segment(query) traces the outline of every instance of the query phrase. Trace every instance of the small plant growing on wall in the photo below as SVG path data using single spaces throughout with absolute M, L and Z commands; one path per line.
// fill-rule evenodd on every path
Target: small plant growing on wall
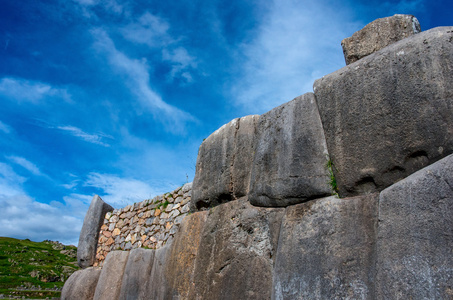
M 327 157 L 327 161 L 326 166 L 329 172 L 329 176 L 330 176 L 328 184 L 330 185 L 332 190 L 332 194 L 338 196 L 338 188 L 335 176 L 334 177 L 333 168 L 335 167 L 330 157 Z

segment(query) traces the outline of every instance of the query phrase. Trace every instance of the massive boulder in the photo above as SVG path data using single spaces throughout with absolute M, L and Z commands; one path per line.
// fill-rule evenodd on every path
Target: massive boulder
M 368 195 L 342 199 L 333 196 L 287 207 L 284 216 L 281 229 L 274 273 L 272 299 L 372 299 L 374 263 L 374 244 L 376 233 L 378 198 L 378 193 Z
M 255 144 L 256 126 L 259 119 L 258 114 L 241 118 L 235 119 L 228 124 L 224 125 L 204 140 L 199 149 L 196 167 L 196 172 L 193 184 L 191 207 L 192 211 L 204 209 L 244 196 L 248 194 L 250 179 L 250 172 L 252 163 Z
M 123 276 L 126 264 L 128 259 L 129 253 L 128 251 L 111 251 L 107 256 L 102 269 L 93 299 L 96 300 L 104 300 L 119 299 Z
M 185 217 L 181 224 L 180 228 L 172 243 L 169 256 L 164 269 L 164 274 L 167 284 L 166 299 L 192 299 L 188 297 L 193 291 L 194 285 L 193 287 L 195 272 L 195 262 L 197 258 L 202 234 L 208 215 L 209 211 L 203 211 L 192 214 Z
M 96 251 L 100 229 L 103 223 L 106 212 L 113 211 L 113 207 L 104 202 L 98 195 L 95 195 L 85 216 L 82 228 L 80 234 L 78 246 L 77 251 L 77 259 L 79 267 L 85 268 L 93 265 L 95 261 Z
M 375 20 L 367 25 L 361 30 L 354 33 L 351 37 L 344 39 L 341 43 L 345 59 L 347 65 L 375 52 L 395 42 L 417 33 L 421 32 L 420 24 L 414 16 L 397 14 L 393 16 Z
M 408 37 L 316 81 L 314 88 L 330 156 L 334 164 L 333 168 L 339 189 L 339 193 L 341 197 L 379 191 L 453 152 L 453 42 L 453 27 L 439 27 Z
M 332 190 L 329 184 L 329 174 L 327 166 L 328 156 L 324 134 L 314 95 L 313 93 L 307 93 L 262 115 L 259 120 L 257 142 L 251 175 L 249 200 L 251 204 L 259 206 L 286 206 L 303 202 L 308 200 L 327 196 L 332 194 Z
M 167 279 L 165 276 L 165 270 L 169 255 L 172 243 L 168 243 L 163 247 L 155 250 L 153 265 L 150 274 L 146 276 L 147 281 L 144 287 L 142 287 L 142 291 L 140 295 L 137 299 L 173 299 L 171 298 L 166 298 L 167 293 L 169 292 L 169 288 L 167 283 Z
M 250 205 L 246 197 L 232 201 L 211 209 L 208 216 L 202 233 L 195 265 L 193 290 L 191 290 L 188 299 L 270 299 L 271 292 L 273 267 L 281 221 L 284 212 L 284 208 L 261 208 Z
M 101 269 L 96 267 L 92 267 L 74 272 L 68 279 L 65 283 L 61 295 L 61 300 L 77 300 L 84 299 L 88 300 L 93 299 L 101 271 Z
M 155 251 L 150 249 L 137 248 L 130 251 L 124 271 L 124 275 L 122 281 L 119 299 L 131 300 L 140 299 L 140 295 L 145 294 L 145 288 L 150 276 L 153 265 Z
M 415 173 L 381 192 L 379 207 L 379 224 L 377 246 L 377 254 L 376 299 L 451 299 L 453 295 L 453 262 L 452 258 L 453 240 L 453 154 Z

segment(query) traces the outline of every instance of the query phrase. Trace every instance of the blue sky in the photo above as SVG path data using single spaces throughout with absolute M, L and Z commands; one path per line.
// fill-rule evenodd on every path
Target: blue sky
M 105 201 L 118 208 L 171 190 L 193 180 L 198 148 L 204 138 L 222 125 L 235 118 L 251 114 L 261 114 L 312 89 L 314 80 L 345 66 L 340 41 L 375 19 L 399 13 L 413 14 L 419 19 L 422 29 L 452 25 L 453 4 L 449 1 L 330 1 L 326 0 L 308 1 L 285 0 L 227 1 L 61 0 L 1 0 L 0 5 L 0 183 L 0 235 L 39 241 L 49 239 L 76 244 L 86 210 L 94 194 L 99 194 Z

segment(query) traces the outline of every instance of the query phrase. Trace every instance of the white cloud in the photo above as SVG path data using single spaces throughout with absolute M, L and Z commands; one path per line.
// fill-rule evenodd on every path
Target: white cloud
M 16 156 L 7 156 L 6 158 L 16 164 L 21 166 L 33 174 L 39 176 L 43 176 L 43 175 L 37 166 L 31 162 L 26 159 L 22 157 Z
M 113 42 L 104 30 L 100 29 L 92 30 L 93 35 L 96 40 L 94 45 L 97 50 L 106 54 L 109 62 L 113 69 L 122 74 L 126 75 L 128 79 L 126 82 L 131 93 L 135 95 L 141 106 L 145 108 L 154 115 L 154 117 L 166 126 L 167 130 L 174 132 L 182 132 L 185 122 L 195 120 L 191 115 L 175 107 L 166 103 L 150 86 L 149 79 L 148 65 L 145 59 L 140 60 L 130 58 L 123 53 L 117 50 Z
M 152 48 L 158 48 L 169 44 L 174 42 L 173 38 L 168 34 L 169 24 L 159 17 L 146 12 L 139 18 L 137 22 L 128 25 L 121 29 L 121 32 L 124 38 L 135 43 L 141 44 L 145 44 Z
M 17 175 L 10 166 L 4 163 L 0 163 L 0 210 L 2 214 L 0 221 L 1 234 L 5 236 L 23 239 L 28 238 L 35 241 L 41 241 L 47 239 L 56 240 L 68 244 L 77 244 L 78 238 L 83 221 L 83 216 L 88 209 L 88 205 L 82 197 L 74 198 L 70 202 L 67 198 L 66 204 L 50 205 L 36 201 L 27 195 L 22 185 L 27 181 L 24 177 Z
M 189 72 L 190 68 L 196 68 L 197 64 L 195 58 L 189 54 L 187 50 L 179 45 L 178 44 L 183 38 L 173 38 L 169 32 L 170 26 L 165 20 L 146 11 L 139 19 L 138 22 L 132 23 L 124 27 L 121 31 L 124 38 L 132 42 L 139 44 L 144 44 L 153 49 L 162 49 L 162 59 L 170 63 L 172 68 L 170 74 L 172 79 L 178 77 L 186 79 L 187 82 L 192 82 L 192 77 Z
M 243 77 L 236 80 L 232 88 L 238 104 L 244 107 L 248 113 L 252 112 L 261 113 L 273 108 L 282 103 L 289 101 L 303 93 L 311 91 L 314 80 L 345 66 L 340 42 L 345 36 L 344 29 L 352 24 L 345 18 L 345 13 L 321 1 L 315 2 L 298 2 L 290 0 L 275 0 L 267 15 L 263 16 L 259 33 L 255 39 L 249 43 L 242 45 L 240 53 L 245 53 L 245 58 Z
M 46 83 L 41 82 L 9 77 L 5 77 L 0 80 L 0 96 L 2 95 L 13 100 L 20 102 L 29 102 L 35 104 L 41 103 L 46 100 L 47 97 L 60 98 L 66 101 L 71 102 L 71 96 L 66 89 L 56 88 Z
M 122 178 L 109 174 L 102 174 L 93 172 L 88 175 L 85 185 L 97 188 L 103 190 L 104 193 L 99 195 L 103 200 L 109 204 L 116 207 L 123 207 L 127 205 L 147 199 L 162 193 L 162 191 L 154 189 L 146 183 L 132 178 Z
M 76 137 L 78 137 L 85 141 L 95 144 L 101 145 L 105 147 L 110 147 L 110 145 L 104 142 L 103 141 L 104 138 L 112 139 L 114 138 L 110 136 L 105 134 L 100 133 L 96 134 L 91 134 L 87 133 L 76 127 L 72 126 L 58 126 L 56 128 L 67 132 Z
M 11 127 L 1 121 L 0 122 L 0 131 L 5 133 L 8 134 L 12 131 Z

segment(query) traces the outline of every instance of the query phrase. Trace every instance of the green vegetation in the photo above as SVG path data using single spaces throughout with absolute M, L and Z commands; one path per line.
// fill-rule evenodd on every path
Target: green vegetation
M 333 193 L 333 195 L 337 195 L 338 197 L 338 188 L 337 184 L 336 179 L 333 172 L 334 165 L 332 161 L 331 161 L 329 157 L 328 160 L 326 164 L 326 166 L 329 172 L 330 178 L 329 182 L 328 182 L 332 189 Z
M 65 246 L 57 242 L 48 241 L 38 242 L 33 242 L 29 240 L 20 240 L 12 238 L 0 237 L 0 292 L 4 297 L 15 296 L 37 299 L 41 299 L 56 297 L 60 297 L 61 291 L 65 280 L 74 272 L 78 269 L 76 255 L 76 246 Z

